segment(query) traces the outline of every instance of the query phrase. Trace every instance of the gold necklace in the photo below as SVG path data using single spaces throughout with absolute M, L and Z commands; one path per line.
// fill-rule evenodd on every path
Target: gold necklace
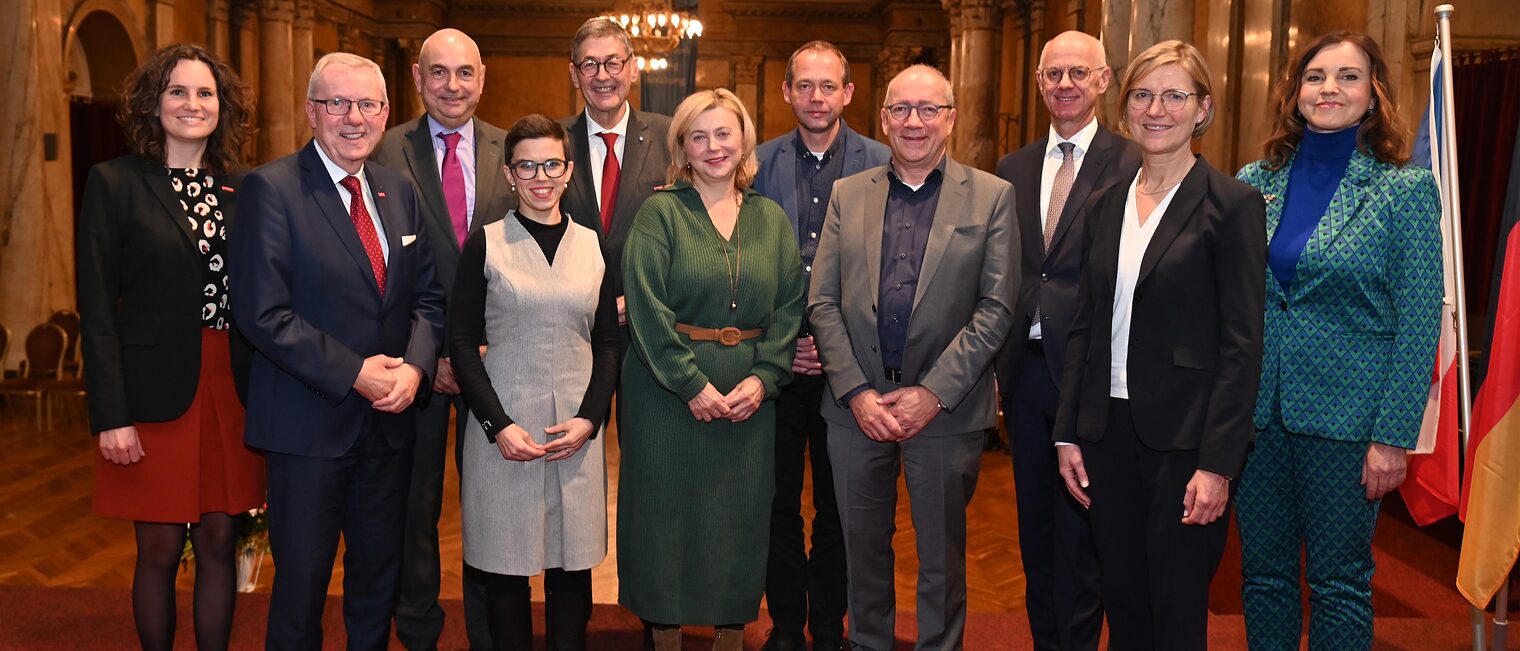
M 732 234 L 732 239 L 736 249 L 735 255 L 731 259 L 725 243 L 715 226 L 713 232 L 715 237 L 724 256 L 730 290 L 730 303 L 729 308 L 732 312 L 737 310 L 737 289 L 739 281 L 739 272 L 742 265 L 742 244 L 740 237 L 738 219 L 743 200 L 742 192 L 735 195 L 735 216 Z
M 1145 176 L 1145 171 L 1142 167 L 1141 173 L 1143 177 L 1136 182 L 1136 190 L 1139 192 L 1148 196 L 1152 196 L 1166 192 L 1178 185 L 1186 178 L 1186 174 L 1181 178 L 1174 182 L 1161 188 L 1153 190 L 1147 190 L 1142 187 L 1143 183 L 1148 180 L 1148 176 Z

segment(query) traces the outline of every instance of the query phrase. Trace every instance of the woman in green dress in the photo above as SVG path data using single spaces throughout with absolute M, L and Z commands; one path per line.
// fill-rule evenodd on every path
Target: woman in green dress
M 622 374 L 621 458 L 617 532 L 620 602 L 645 621 L 656 649 L 680 649 L 681 625 L 714 625 L 714 650 L 741 649 L 743 623 L 756 620 L 764 586 L 770 505 L 774 491 L 774 398 L 791 377 L 791 363 L 802 310 L 801 262 L 789 223 L 781 207 L 748 187 L 755 174 L 755 128 L 742 103 L 729 91 L 720 89 L 690 95 L 677 109 L 667 139 L 672 161 L 666 185 L 639 210 L 624 248 L 625 293 L 632 343 Z

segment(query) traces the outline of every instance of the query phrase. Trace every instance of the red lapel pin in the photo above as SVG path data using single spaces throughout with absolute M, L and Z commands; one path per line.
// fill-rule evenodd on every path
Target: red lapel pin
M 378 198 L 385 198 L 386 196 L 385 192 L 381 191 L 377 193 Z

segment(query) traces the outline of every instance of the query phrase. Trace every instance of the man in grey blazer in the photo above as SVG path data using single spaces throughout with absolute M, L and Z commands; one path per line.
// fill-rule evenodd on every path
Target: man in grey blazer
M 956 118 L 949 81 L 935 68 L 914 64 L 889 83 L 880 118 L 892 149 L 890 164 L 839 181 L 831 198 L 815 262 L 807 312 L 830 390 L 822 404 L 846 544 L 849 581 L 850 642 L 855 649 L 891 650 L 895 615 L 893 535 L 899 468 L 903 469 L 911 502 L 919 565 L 917 591 L 918 649 L 960 649 L 964 632 L 966 509 L 976 485 L 984 430 L 996 426 L 996 396 L 991 364 L 1009 332 L 1020 275 L 1013 189 L 1007 182 L 949 159 L 945 148 Z
M 815 650 L 842 648 L 847 587 L 844 542 L 833 487 L 832 469 L 827 450 L 826 427 L 818 408 L 824 392 L 822 368 L 810 328 L 804 318 L 793 364 L 794 380 L 781 391 L 776 410 L 776 492 L 773 500 L 765 602 L 774 625 L 763 651 L 807 649 L 803 626 L 812 634 Z M 759 167 L 753 188 L 784 207 L 798 242 L 805 278 L 810 277 L 825 214 L 835 180 L 887 163 L 891 153 L 886 146 L 851 130 L 841 118 L 842 109 L 851 102 L 854 88 L 846 58 L 833 44 L 815 40 L 798 48 L 790 57 L 781 92 L 797 119 L 798 128 L 760 145 L 755 152 Z M 811 460 L 814 513 L 811 546 L 804 545 L 804 523 L 800 510 L 805 460 Z
M 484 85 L 485 69 L 476 43 L 457 29 L 435 31 L 424 43 L 411 73 L 427 112 L 422 116 L 386 131 L 372 158 L 412 181 L 437 267 L 437 277 L 447 295 L 451 295 L 464 237 L 485 224 L 503 218 L 512 194 L 503 176 L 505 131 L 473 117 Z M 431 399 L 417 411 L 417 435 L 405 525 L 400 598 L 395 617 L 397 638 L 411 651 L 434 650 L 443 629 L 444 613 L 438 602 L 440 575 L 438 523 L 441 510 L 450 407 L 459 413 L 455 455 L 457 469 L 465 408 L 447 356 L 439 358 Z M 491 649 L 486 623 L 483 587 L 466 575 L 463 586 L 466 626 L 472 649 Z

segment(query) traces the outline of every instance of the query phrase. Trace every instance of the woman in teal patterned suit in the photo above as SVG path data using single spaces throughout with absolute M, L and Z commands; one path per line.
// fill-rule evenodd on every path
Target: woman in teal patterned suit
M 1407 450 L 1415 446 L 1433 364 L 1442 294 L 1438 193 L 1430 171 L 1405 164 L 1406 135 L 1390 92 L 1387 67 L 1377 44 L 1365 35 L 1338 31 L 1311 42 L 1288 69 L 1276 89 L 1277 125 L 1266 145 L 1267 159 L 1249 164 L 1237 175 L 1266 197 L 1269 245 L 1263 374 L 1255 418 L 1259 435 L 1237 490 L 1237 516 L 1243 544 L 1243 596 L 1250 649 L 1298 649 L 1301 636 L 1300 549 L 1305 549 L 1310 590 L 1310 649 L 1370 649 L 1373 640 L 1370 580 L 1374 570 L 1371 543 L 1381 497 L 1404 481 Z

